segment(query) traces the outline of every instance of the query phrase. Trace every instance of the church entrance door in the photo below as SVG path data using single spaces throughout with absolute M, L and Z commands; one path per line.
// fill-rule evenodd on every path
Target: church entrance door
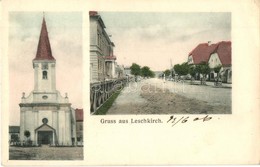
M 53 142 L 53 131 L 38 131 L 38 144 L 52 144 Z

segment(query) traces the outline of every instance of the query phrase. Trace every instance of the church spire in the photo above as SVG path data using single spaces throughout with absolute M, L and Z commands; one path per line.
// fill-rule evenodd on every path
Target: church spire
M 48 35 L 47 28 L 45 20 L 45 16 L 43 16 L 42 26 L 39 40 L 36 56 L 34 60 L 55 60 L 55 59 L 52 55 L 51 47 L 50 44 Z

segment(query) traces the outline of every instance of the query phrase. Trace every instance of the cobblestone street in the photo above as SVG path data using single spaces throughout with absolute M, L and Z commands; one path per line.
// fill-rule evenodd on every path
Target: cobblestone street
M 184 83 L 168 81 L 164 81 L 160 79 L 149 79 L 136 83 L 131 83 L 125 87 L 112 106 L 106 114 L 170 114 L 174 113 L 183 114 L 231 114 L 231 88 L 226 86 L 221 88 L 219 87 L 214 87 L 211 82 L 207 86 L 203 85 L 192 85 L 188 82 Z

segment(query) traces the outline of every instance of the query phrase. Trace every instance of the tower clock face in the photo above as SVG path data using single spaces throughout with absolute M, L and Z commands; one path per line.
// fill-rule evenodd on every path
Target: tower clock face
M 43 118 L 42 120 L 43 124 L 47 124 L 48 123 L 48 119 L 47 118 Z
M 42 66 L 42 67 L 43 70 L 47 70 L 48 68 L 48 64 L 47 63 L 43 63 Z

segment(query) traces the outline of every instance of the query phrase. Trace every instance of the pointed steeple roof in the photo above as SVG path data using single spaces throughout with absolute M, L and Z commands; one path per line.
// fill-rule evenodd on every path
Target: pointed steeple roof
M 34 59 L 35 60 L 55 60 L 55 59 L 52 55 L 51 47 L 50 44 L 48 35 L 47 28 L 45 20 L 45 19 L 43 16 L 42 26 L 39 40 L 36 56 Z

